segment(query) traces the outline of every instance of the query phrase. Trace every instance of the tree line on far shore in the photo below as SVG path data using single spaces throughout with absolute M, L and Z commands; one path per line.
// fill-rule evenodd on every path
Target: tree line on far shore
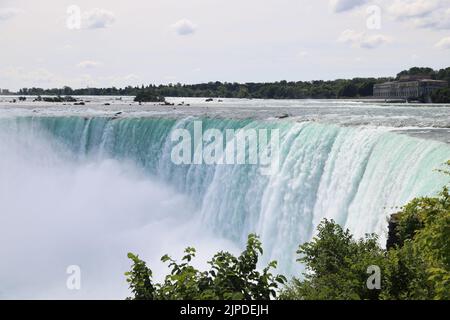
M 24 88 L 18 91 L 17 95 L 57 95 L 61 96 L 82 95 L 102 95 L 137 96 L 136 101 L 147 102 L 161 102 L 162 97 L 202 97 L 264 99 L 325 99 L 348 98 L 363 98 L 373 96 L 373 88 L 375 84 L 394 80 L 403 75 L 429 75 L 433 79 L 450 81 L 450 67 L 436 71 L 431 68 L 421 68 L 415 67 L 399 73 L 396 78 L 366 78 L 342 79 L 327 81 L 320 80 L 312 81 L 282 81 L 267 83 L 247 83 L 213 82 L 198 84 L 177 84 L 138 86 L 128 86 L 124 88 L 92 88 L 74 89 L 67 87 L 50 89 L 34 88 Z M 450 88 L 437 90 L 432 97 L 434 102 L 450 102 Z

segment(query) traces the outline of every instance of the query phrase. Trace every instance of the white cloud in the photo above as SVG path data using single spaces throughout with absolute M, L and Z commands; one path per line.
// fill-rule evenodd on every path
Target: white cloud
M 362 5 L 368 2 L 368 0 L 330 0 L 330 5 L 333 11 L 337 13 L 351 10 L 352 9 Z
M 437 11 L 430 15 L 425 17 L 419 18 L 414 21 L 415 25 L 422 28 L 426 28 L 438 30 L 449 30 L 450 28 L 450 9 L 445 9 L 447 10 L 441 10 Z
M 16 16 L 20 11 L 19 9 L 15 8 L 0 8 L 0 21 L 5 21 L 10 19 Z
M 450 37 L 446 37 L 442 39 L 435 45 L 435 46 L 440 49 L 450 49 Z
M 95 68 L 101 65 L 101 63 L 96 61 L 88 60 L 84 60 L 86 61 L 81 61 L 81 62 L 77 64 L 77 67 L 84 69 L 90 69 Z
M 377 35 L 364 36 L 361 41 L 360 43 L 360 47 L 368 49 L 373 49 L 378 47 L 384 44 L 391 42 L 391 38 L 387 36 L 381 34 L 377 34 Z
M 364 36 L 364 32 L 357 32 L 353 30 L 346 30 L 342 32 L 338 39 L 338 42 L 347 43 L 351 44 L 359 42 Z
M 431 14 L 435 9 L 439 7 L 439 1 L 435 0 L 394 0 L 388 8 L 388 12 L 395 17 L 400 19 L 407 18 L 418 17 L 422 17 Z
M 380 34 L 372 35 L 368 35 L 364 32 L 357 32 L 353 30 L 346 30 L 338 37 L 338 42 L 349 44 L 353 46 L 353 47 L 357 47 L 367 49 L 374 49 L 384 44 L 391 42 L 393 38 Z
M 193 24 L 190 20 L 184 19 L 182 19 L 172 25 L 172 27 L 176 32 L 179 35 L 183 36 L 195 33 L 197 26 Z
M 300 51 L 297 55 L 298 58 L 304 58 L 308 56 L 308 52 L 306 51 Z
M 84 12 L 82 15 L 82 24 L 83 28 L 88 29 L 97 29 L 110 27 L 115 21 L 115 17 L 114 13 L 104 9 L 95 8 L 89 11 Z
M 396 20 L 409 22 L 416 27 L 441 30 L 439 29 L 450 29 L 450 0 L 394 0 L 387 8 L 387 12 Z

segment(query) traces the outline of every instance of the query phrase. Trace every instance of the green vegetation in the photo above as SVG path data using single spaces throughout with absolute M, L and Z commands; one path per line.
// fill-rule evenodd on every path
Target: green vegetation
M 315 98 L 319 99 L 334 98 L 351 98 L 372 96 L 373 92 L 373 87 L 375 83 L 391 80 L 390 78 L 383 78 L 379 79 L 371 78 L 356 78 L 351 80 L 317 81 L 304 81 L 292 82 L 282 81 L 270 83 L 245 83 L 245 84 L 221 82 L 212 82 L 200 84 L 186 85 L 181 84 L 155 85 L 136 87 L 127 87 L 122 89 L 114 88 L 100 88 L 72 89 L 68 87 L 57 89 L 25 88 L 20 90 L 17 94 L 24 95 L 112 95 L 137 96 L 136 101 L 147 102 L 162 102 L 158 97 L 202 97 L 264 99 L 294 99 Z
M 306 271 L 302 279 L 293 278 L 288 284 L 285 277 L 272 275 L 271 270 L 276 268 L 276 262 L 272 262 L 259 273 L 257 266 L 259 255 L 263 253 L 260 241 L 254 234 L 249 236 L 246 250 L 238 258 L 226 252 L 220 252 L 209 262 L 211 269 L 202 273 L 189 264 L 195 255 L 195 249 L 187 248 L 181 265 L 166 255 L 161 260 L 169 263 L 170 273 L 162 284 L 153 284 L 151 271 L 139 257 L 133 254 L 128 254 L 133 263 L 132 270 L 126 274 L 130 288 L 134 296 L 130 299 L 167 300 L 194 300 L 213 299 L 254 300 L 282 299 L 291 300 L 450 300 L 450 195 L 448 187 L 444 187 L 441 193 L 435 197 L 425 197 L 414 199 L 390 219 L 391 230 L 388 241 L 388 249 L 384 249 L 380 246 L 376 235 L 366 235 L 364 239 L 355 240 L 349 230 L 345 230 L 333 221 L 325 220 L 319 225 L 317 236 L 309 242 L 300 246 L 298 251 L 299 261 L 306 266 Z M 370 288 L 367 284 L 373 270 L 380 271 L 380 288 Z M 445 174 L 450 174 L 450 170 L 441 170 Z
M 434 103 L 449 103 L 450 101 L 450 88 L 446 88 L 442 89 L 439 89 L 432 93 L 431 98 Z
M 444 80 L 448 82 L 450 85 L 450 67 L 443 69 L 438 70 L 434 70 L 431 68 L 424 68 L 414 67 L 407 70 L 401 72 L 397 75 L 397 79 L 398 79 L 402 76 L 409 75 L 413 76 L 416 75 L 427 75 L 431 77 L 431 79 L 438 80 Z
M 17 94 L 22 95 L 34 95 L 41 96 L 45 95 L 64 96 L 78 95 L 107 96 L 134 96 L 142 89 L 138 87 L 133 87 L 129 86 L 124 88 L 117 88 L 113 87 L 109 88 L 91 88 L 73 89 L 67 86 L 66 86 L 62 88 L 42 89 L 44 88 L 26 88 L 20 89 Z
M 417 300 L 450 299 L 450 195 L 446 187 L 437 198 L 415 198 L 397 214 L 398 219 L 396 233 L 398 242 L 393 249 L 385 250 L 378 245 L 376 236 L 372 235 L 358 241 L 354 240 L 350 234 L 332 221 L 324 221 L 319 227 L 319 235 L 310 242 L 301 246 L 298 252 L 301 257 L 299 261 L 305 263 L 308 271 L 303 280 L 295 279 L 281 292 L 280 299 L 311 300 L 351 300 L 355 299 L 400 300 Z M 381 290 L 369 290 L 365 284 L 368 277 L 367 268 L 372 265 L 379 267 L 381 272 Z
M 441 299 L 450 300 L 450 194 L 446 186 L 437 198 L 421 198 L 415 199 L 406 206 L 398 216 L 399 220 L 397 226 L 398 245 L 389 251 L 387 256 L 385 289 L 382 293 L 382 298 L 403 299 Z
M 263 253 L 260 240 L 254 235 L 249 235 L 246 249 L 238 258 L 227 252 L 218 252 L 209 263 L 211 267 L 210 271 L 201 272 L 190 264 L 196 253 L 195 248 L 187 248 L 181 264 L 166 255 L 161 260 L 168 263 L 171 271 L 166 277 L 164 282 L 160 284 L 152 284 L 152 272 L 138 256 L 130 253 L 129 257 L 133 262 L 132 271 L 126 273 L 128 283 L 134 296 L 132 299 L 141 300 L 268 300 L 276 297 L 276 291 L 279 285 L 284 283 L 286 279 L 282 276 L 273 276 L 270 270 L 276 268 L 276 262 L 272 262 L 261 272 L 257 270 L 259 255 Z
M 163 102 L 160 97 L 206 97 L 229 98 L 238 98 L 285 99 L 299 99 L 312 98 L 316 99 L 341 98 L 361 98 L 373 96 L 373 84 L 394 80 L 392 78 L 356 78 L 348 80 L 342 79 L 330 81 L 282 81 L 270 83 L 243 83 L 213 82 L 188 85 L 184 84 L 152 85 L 137 87 L 130 86 L 123 88 L 95 88 L 73 89 L 69 87 L 51 89 L 33 88 L 22 88 L 17 94 L 22 95 L 110 95 L 137 96 L 136 101 Z M 429 75 L 434 79 L 450 81 L 450 68 L 442 69 L 437 71 L 430 68 L 415 68 L 398 73 L 397 78 L 403 75 Z
M 205 84 L 189 85 L 183 85 L 179 84 L 163 86 L 149 86 L 144 89 L 152 91 L 157 95 L 169 97 L 210 97 L 262 99 L 291 99 L 314 98 L 364 97 L 372 95 L 373 89 L 373 85 L 378 81 L 375 79 L 366 79 L 359 78 L 351 80 L 319 81 L 305 82 L 291 82 L 283 81 L 271 83 L 244 83 L 246 84 L 213 82 Z M 347 86 L 351 86 L 352 90 L 346 89 Z
M 70 102 L 75 102 L 78 100 L 70 96 L 66 96 L 62 97 L 58 95 L 59 96 L 53 97 L 41 97 L 40 95 L 33 101 L 55 102 L 53 103 Z M 20 97 L 19 100 L 24 101 L 26 100 L 26 97 Z
M 310 242 L 301 245 L 298 251 L 299 257 L 298 261 L 305 264 L 307 272 L 305 272 L 303 281 L 295 278 L 282 292 L 279 298 L 290 300 L 332 300 L 379 299 L 380 290 L 369 290 L 366 284 L 368 277 L 367 271 L 368 267 L 374 265 L 380 267 L 385 264 L 384 250 L 378 244 L 378 238 L 374 235 L 367 236 L 365 239 L 355 240 L 348 230 L 344 230 L 333 221 L 324 220 L 318 227 L 318 235 Z
M 353 299 L 412 300 L 450 299 L 450 196 L 448 188 L 444 187 L 441 193 L 436 197 L 425 197 L 414 199 L 390 219 L 394 229 L 389 239 L 390 245 L 388 249 L 382 249 L 378 244 L 376 236 L 370 235 L 358 241 L 354 240 L 350 233 L 331 221 L 324 221 L 319 227 L 318 236 L 308 243 L 301 246 L 298 252 L 300 256 L 299 261 L 305 264 L 307 269 L 304 280 L 294 279 L 281 293 L 280 298 L 285 299 Z M 380 290 L 368 290 L 366 285 L 367 269 L 371 265 L 379 266 L 382 275 Z M 447 169 L 442 173 L 449 174 Z
M 137 102 L 165 102 L 165 100 L 164 96 L 160 96 L 155 93 L 154 91 L 150 90 L 142 90 L 137 93 L 135 98 L 134 101 Z

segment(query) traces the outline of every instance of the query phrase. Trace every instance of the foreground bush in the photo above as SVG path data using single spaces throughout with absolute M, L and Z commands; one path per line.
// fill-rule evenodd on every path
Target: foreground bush
M 348 230 L 344 231 L 340 226 L 331 221 L 326 220 L 320 224 L 318 236 L 311 241 L 301 246 L 298 252 L 300 256 L 299 261 L 305 264 L 307 270 L 303 280 L 295 279 L 281 292 L 280 299 L 309 300 L 349 300 L 358 299 L 403 300 L 450 300 L 450 197 L 448 189 L 444 189 L 437 198 L 426 197 L 415 199 L 406 206 L 396 216 L 398 220 L 396 230 L 398 244 L 387 251 L 379 246 L 376 236 L 372 235 L 358 241 L 354 239 Z M 366 269 L 370 266 L 377 266 L 381 272 L 381 285 L 379 290 L 369 289 L 366 282 L 369 276 Z
M 386 299 L 450 299 L 450 196 L 448 188 L 444 188 L 438 197 L 434 198 L 427 197 L 415 199 L 408 204 L 399 214 L 399 220 L 397 228 L 397 233 L 399 242 L 397 246 L 389 251 L 387 255 L 386 283 L 382 297 Z
M 372 235 L 360 240 L 355 240 L 348 230 L 344 231 L 342 227 L 332 221 L 325 220 L 318 226 L 318 235 L 310 242 L 303 244 L 297 252 L 300 256 L 298 261 L 305 264 L 306 268 L 303 280 L 295 279 L 281 292 L 281 299 L 308 300 L 345 300 L 378 299 L 380 292 L 376 290 L 369 290 L 366 283 L 369 276 L 367 272 L 369 266 L 377 266 L 381 268 L 385 263 L 384 251 L 378 244 L 378 239 L 376 235 Z
M 346 299 L 423 300 L 450 300 L 450 197 L 448 188 L 444 187 L 441 193 L 436 197 L 425 197 L 414 199 L 390 219 L 395 221 L 392 239 L 388 239 L 390 246 L 387 250 L 380 247 L 376 235 L 369 235 L 358 241 L 354 240 L 349 231 L 345 231 L 332 221 L 323 220 L 318 229 L 318 236 L 311 241 L 301 246 L 298 252 L 300 256 L 299 261 L 305 264 L 307 271 L 303 280 L 295 279 L 282 291 L 281 298 L 302 300 L 317 299 L 325 300 Z M 368 277 L 367 268 L 372 265 L 377 266 L 381 273 L 381 285 L 379 290 L 369 290 L 366 283 Z M 449 174 L 448 170 L 443 170 L 443 174 Z
M 139 257 L 133 254 L 129 254 L 129 258 L 133 261 L 132 271 L 126 273 L 130 288 L 134 296 L 130 299 L 143 300 L 268 300 L 276 297 L 277 290 L 280 284 L 284 284 L 286 280 L 283 276 L 273 276 L 270 270 L 276 268 L 276 262 L 272 262 L 260 272 L 256 269 L 259 257 L 263 252 L 258 236 L 249 235 L 246 249 L 238 258 L 227 252 L 221 252 L 215 255 L 209 263 L 212 269 L 203 272 L 199 271 L 190 264 L 195 255 L 195 248 L 189 248 L 185 249 L 185 255 L 182 259 L 183 263 L 178 263 L 167 255 L 162 258 L 162 262 L 167 262 L 171 271 L 166 277 L 164 282 L 159 284 L 153 284 L 151 271 Z

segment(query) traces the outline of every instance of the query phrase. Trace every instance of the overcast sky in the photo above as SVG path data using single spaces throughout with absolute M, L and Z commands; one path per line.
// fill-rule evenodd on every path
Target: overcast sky
M 194 83 L 212 81 L 260 82 L 264 81 L 350 78 L 360 76 L 391 76 L 404 69 L 413 66 L 427 66 L 438 68 L 450 66 L 450 0 L 203 0 L 129 0 L 125 1 L 107 0 L 0 0 L 0 88 L 17 89 L 23 87 L 60 87 L 66 84 L 73 87 L 138 85 L 152 83 Z

